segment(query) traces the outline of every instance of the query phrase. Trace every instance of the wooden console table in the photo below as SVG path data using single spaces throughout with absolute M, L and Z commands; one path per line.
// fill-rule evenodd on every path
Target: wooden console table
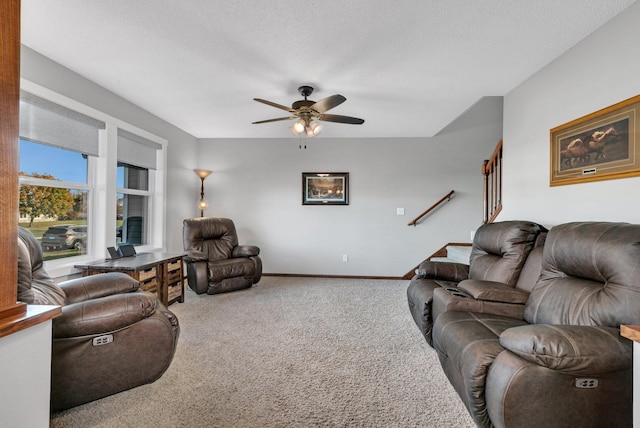
M 158 294 L 159 299 L 166 307 L 176 301 L 184 302 L 183 258 L 187 253 L 168 253 L 150 252 L 148 253 L 140 253 L 134 256 L 117 259 L 111 259 L 83 264 L 78 264 L 73 267 L 83 270 L 81 275 L 85 276 L 109 272 L 124 272 L 140 282 L 140 289 Z

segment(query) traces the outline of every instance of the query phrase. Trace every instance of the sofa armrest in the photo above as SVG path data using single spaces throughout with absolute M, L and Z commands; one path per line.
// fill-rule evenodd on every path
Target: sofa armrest
M 158 301 L 155 295 L 151 293 L 141 291 L 136 293 L 118 294 L 71 304 L 62 308 L 62 315 L 53 320 L 53 338 L 63 338 L 106 333 L 126 327 L 152 315 L 156 309 Z
M 523 319 L 525 305 L 518 304 L 475 299 L 460 289 L 446 287 L 448 288 L 438 288 L 433 290 L 432 312 L 432 316 L 434 320 L 441 314 L 448 311 L 467 312 L 498 315 L 518 319 Z
M 189 251 L 187 255 L 188 256 L 183 257 L 184 262 L 187 263 L 204 262 L 208 262 L 208 257 L 204 253 L 193 251 Z
M 183 258 L 186 264 L 188 286 L 198 294 L 201 294 L 207 291 L 209 283 L 209 263 L 207 258 L 203 258 L 198 254 L 205 255 L 201 253 L 189 253 L 190 255 Z
M 123 272 L 110 272 L 78 278 L 62 282 L 58 285 L 64 292 L 66 296 L 66 304 L 69 304 L 86 301 L 112 295 L 133 292 L 139 289 L 139 282 Z
M 234 258 L 247 257 L 251 257 L 258 256 L 260 252 L 259 247 L 251 245 L 238 245 L 232 249 L 231 257 Z
M 419 266 L 415 273 L 421 278 L 438 279 L 458 282 L 468 278 L 469 272 L 469 266 L 461 263 L 438 262 L 428 261 L 424 261 Z
M 512 287 L 500 282 L 468 279 L 459 283 L 457 287 L 471 296 L 475 299 L 479 300 L 518 304 L 525 304 L 529 295 L 529 292 Z
M 529 362 L 545 367 L 574 375 L 591 375 L 631 369 L 633 362 L 631 341 L 620 337 L 618 328 L 608 327 L 534 324 L 507 329 L 500 335 L 500 342 L 503 347 Z

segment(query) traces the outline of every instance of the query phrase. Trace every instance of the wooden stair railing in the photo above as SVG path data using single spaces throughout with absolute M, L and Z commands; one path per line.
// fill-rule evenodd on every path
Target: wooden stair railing
M 415 227 L 420 220 L 439 205 L 445 201 L 449 201 L 454 193 L 454 190 L 451 190 L 448 194 L 443 197 L 437 202 L 418 216 L 409 223 L 408 222 L 408 226 L 413 226 Z
M 483 224 L 489 223 L 493 222 L 502 209 L 502 151 L 503 143 L 501 139 L 490 158 L 484 161 L 482 168 L 482 173 L 484 177 L 484 197 Z

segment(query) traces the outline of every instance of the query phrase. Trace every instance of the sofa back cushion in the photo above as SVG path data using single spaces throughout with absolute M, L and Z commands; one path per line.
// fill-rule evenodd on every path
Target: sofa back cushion
M 592 222 L 575 222 L 560 225 L 552 228 L 547 237 L 543 253 L 541 274 L 526 304 L 525 311 L 525 320 L 530 323 L 543 324 L 584 325 L 617 327 L 621 324 L 640 324 L 640 226 L 626 223 Z
M 58 305 L 62 306 L 65 304 L 66 296 L 64 292 L 47 273 L 44 267 L 42 254 L 39 241 L 26 228 L 18 227 L 18 251 L 17 300 L 28 304 L 45 305 Z
M 230 258 L 233 248 L 238 245 L 238 241 L 235 226 L 232 220 L 225 218 L 204 218 L 185 219 L 183 222 L 183 243 L 185 251 L 193 251 L 206 255 L 209 261 L 213 261 L 222 260 Z
M 506 221 L 486 224 L 478 228 L 475 234 L 470 258 L 469 279 L 473 279 L 500 282 L 512 286 L 516 284 L 524 263 L 535 242 L 537 237 L 544 228 L 536 223 L 525 221 Z
M 533 248 L 528 255 L 517 281 L 515 287 L 516 288 L 530 293 L 536 284 L 541 272 L 541 267 L 544 244 L 547 235 L 547 231 L 543 231 L 538 236 Z

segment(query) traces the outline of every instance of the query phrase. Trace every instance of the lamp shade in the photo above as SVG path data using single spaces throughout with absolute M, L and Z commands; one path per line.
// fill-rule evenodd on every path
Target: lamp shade
M 198 169 L 194 169 L 194 172 L 203 180 L 209 176 L 212 172 L 211 170 Z

